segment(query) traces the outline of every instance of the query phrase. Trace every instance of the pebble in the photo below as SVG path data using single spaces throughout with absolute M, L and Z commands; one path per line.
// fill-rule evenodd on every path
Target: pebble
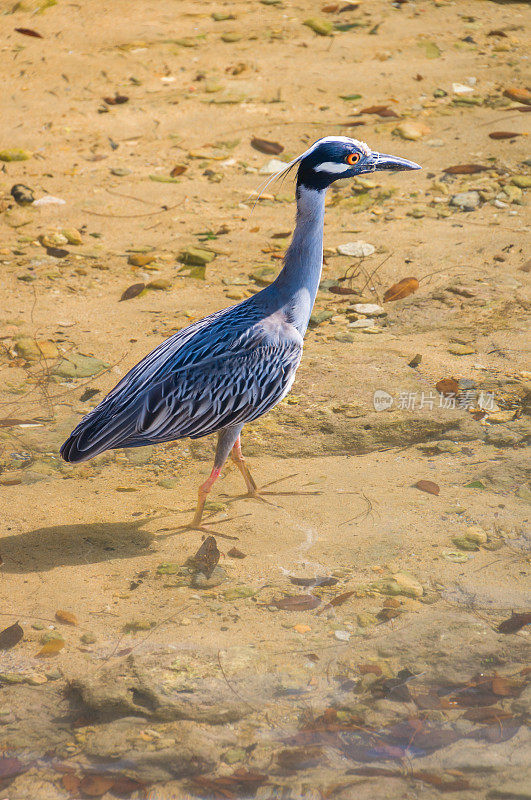
M 303 624 L 295 624 L 297 625 L 293 625 L 292 630 L 293 630 L 300 634 L 305 634 L 310 632 L 311 631 L 311 627 L 307 625 Z
M 211 250 L 203 249 L 204 248 L 189 247 L 178 254 L 178 262 L 191 266 L 204 266 L 208 264 L 216 258 L 216 253 Z
M 62 359 L 56 366 L 51 369 L 52 374 L 64 377 L 74 378 L 89 377 L 98 373 L 110 366 L 102 361 L 94 357 L 76 353 L 70 353 L 67 358 Z
M 219 566 L 216 566 L 208 579 L 201 571 L 197 573 L 192 577 L 191 586 L 195 588 L 202 589 L 213 588 L 225 582 L 228 578 L 227 574 L 223 568 Z
M 360 258 L 367 257 L 373 254 L 376 250 L 375 246 L 361 240 L 351 242 L 340 245 L 337 248 L 337 252 L 341 255 Z
M 415 141 L 421 138 L 425 135 L 431 132 L 431 129 L 426 125 L 420 122 L 408 121 L 404 121 L 397 126 L 393 131 L 394 135 L 399 135 L 402 139 Z
M 477 352 L 472 346 L 460 344 L 456 344 L 451 346 L 448 350 L 448 352 L 454 355 L 458 355 L 459 356 L 473 354 Z
M 65 238 L 68 244 L 73 245 L 79 245 L 83 244 L 83 240 L 78 230 L 73 228 L 71 229 L 63 229 L 62 234 Z
M 348 327 L 351 328 L 360 329 L 364 330 L 372 328 L 376 326 L 376 320 L 368 318 L 370 319 L 362 319 L 349 323 Z
M 480 202 L 480 194 L 476 191 L 464 192 L 453 195 L 450 201 L 450 205 L 457 207 L 464 211 L 471 211 L 478 207 Z
M 483 544 L 487 542 L 488 538 L 487 533 L 479 526 L 470 526 L 466 529 L 465 534 L 465 538 L 477 544 Z
M 359 303 L 353 305 L 352 308 L 355 313 L 364 315 L 367 317 L 373 317 L 386 316 L 387 314 L 383 307 L 377 304 L 371 304 Z
M 347 642 L 350 640 L 351 634 L 350 632 L 343 630 L 335 630 L 334 632 L 334 636 L 337 640 Z
M 34 202 L 33 205 L 35 207 L 39 207 L 49 205 L 65 205 L 66 203 L 65 199 L 60 198 L 50 195 L 46 195 Z
M 320 18 L 309 18 L 302 23 L 309 28 L 317 34 L 321 36 L 333 36 L 333 27 L 332 23 L 327 20 Z
M 140 253 L 129 255 L 127 260 L 128 264 L 138 267 L 142 267 L 147 265 L 151 263 L 156 260 L 158 254 L 151 252 L 153 253 Z
M 288 166 L 288 162 L 283 161 L 279 159 L 273 158 L 260 168 L 259 174 L 267 175 L 271 175 L 276 173 L 284 169 Z
M 531 175 L 526 175 L 520 174 L 522 175 L 514 175 L 511 180 L 512 184 L 522 189 L 526 189 L 531 188 Z
M 8 162 L 23 161 L 30 159 L 34 153 L 23 149 L 17 148 L 10 148 L 6 149 L 0 150 L 0 161 Z
M 35 340 L 31 337 L 21 336 L 16 339 L 14 348 L 17 355 L 29 361 L 39 361 L 42 359 L 54 359 L 58 357 L 59 353 L 56 345 L 52 342 L 45 340 Z
M 50 247 L 61 247 L 68 244 L 68 239 L 61 233 L 51 232 L 39 236 L 38 239 L 42 246 L 47 248 Z
M 11 188 L 10 192 L 16 202 L 20 205 L 28 205 L 34 203 L 34 194 L 32 189 L 22 184 L 16 184 Z

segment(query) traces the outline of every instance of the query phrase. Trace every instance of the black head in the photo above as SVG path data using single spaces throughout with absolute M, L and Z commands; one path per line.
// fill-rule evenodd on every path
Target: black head
M 336 180 L 381 170 L 416 170 L 421 168 L 418 164 L 398 157 L 391 156 L 373 151 L 363 142 L 351 138 L 338 136 L 334 137 L 330 136 L 319 140 L 295 161 L 299 163 L 297 185 L 314 190 L 323 190 Z

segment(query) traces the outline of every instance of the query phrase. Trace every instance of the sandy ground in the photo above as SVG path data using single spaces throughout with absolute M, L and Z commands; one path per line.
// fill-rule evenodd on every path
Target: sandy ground
M 26 161 L 0 161 L 0 395 L 1 627 L 21 624 L 0 640 L 0 787 L 7 800 L 110 798 L 402 799 L 527 797 L 525 721 L 529 714 L 526 627 L 499 633 L 499 623 L 525 611 L 530 491 L 526 471 L 531 372 L 524 353 L 530 304 L 526 189 L 530 166 L 525 111 L 530 105 L 525 3 L 366 0 L 360 3 L 261 2 L 44 3 L 3 3 L 0 24 L 2 93 L 0 151 L 26 150 Z M 188 562 L 205 537 L 180 527 L 193 511 L 197 486 L 209 472 L 214 442 L 209 439 L 110 453 L 75 468 L 60 461 L 58 448 L 77 421 L 151 348 L 189 322 L 246 297 L 279 269 L 294 219 L 293 184 L 272 185 L 253 211 L 249 196 L 264 178 L 272 155 L 251 148 L 252 136 L 281 144 L 285 162 L 322 135 L 350 135 L 424 165 L 421 173 L 369 176 L 368 183 L 339 184 L 328 193 L 323 280 L 297 380 L 289 399 L 244 431 L 243 446 L 267 504 L 242 497 L 242 476 L 229 466 L 211 494 L 207 522 L 221 552 L 210 580 Z M 385 305 L 374 326 L 352 307 L 358 299 L 381 304 L 385 290 L 407 276 L 421 281 L 415 294 Z M 190 246 L 214 253 L 203 274 L 179 260 Z M 375 253 L 363 259 L 341 256 L 336 247 L 359 240 L 373 244 Z M 461 381 L 455 409 L 434 387 L 444 378 Z M 30 188 L 37 203 L 17 204 L 10 191 L 18 183 Z M 372 398 L 377 390 L 390 394 L 392 406 L 377 411 Z M 472 163 L 483 170 L 449 175 L 445 168 Z M 119 300 L 133 283 L 148 287 L 134 298 Z M 293 579 L 329 579 L 325 585 L 294 585 Z M 414 487 L 421 480 L 436 484 L 438 495 Z M 325 24 L 322 36 L 303 22 Z M 358 294 L 330 293 L 338 284 Z

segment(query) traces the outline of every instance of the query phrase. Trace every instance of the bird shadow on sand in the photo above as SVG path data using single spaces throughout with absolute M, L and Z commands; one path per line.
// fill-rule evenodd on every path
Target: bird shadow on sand
M 103 522 L 57 525 L 42 527 L 22 533 L 0 538 L 0 550 L 3 560 L 2 571 L 9 573 L 27 573 L 47 571 L 56 567 L 98 563 L 144 555 L 157 536 L 141 528 L 153 519 L 147 517 L 119 522 Z

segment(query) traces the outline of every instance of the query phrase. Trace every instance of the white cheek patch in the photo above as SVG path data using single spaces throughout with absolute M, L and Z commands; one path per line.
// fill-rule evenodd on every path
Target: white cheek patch
M 346 171 L 350 169 L 350 165 L 333 162 L 324 162 L 314 167 L 314 171 L 319 172 L 337 173 L 341 173 Z

